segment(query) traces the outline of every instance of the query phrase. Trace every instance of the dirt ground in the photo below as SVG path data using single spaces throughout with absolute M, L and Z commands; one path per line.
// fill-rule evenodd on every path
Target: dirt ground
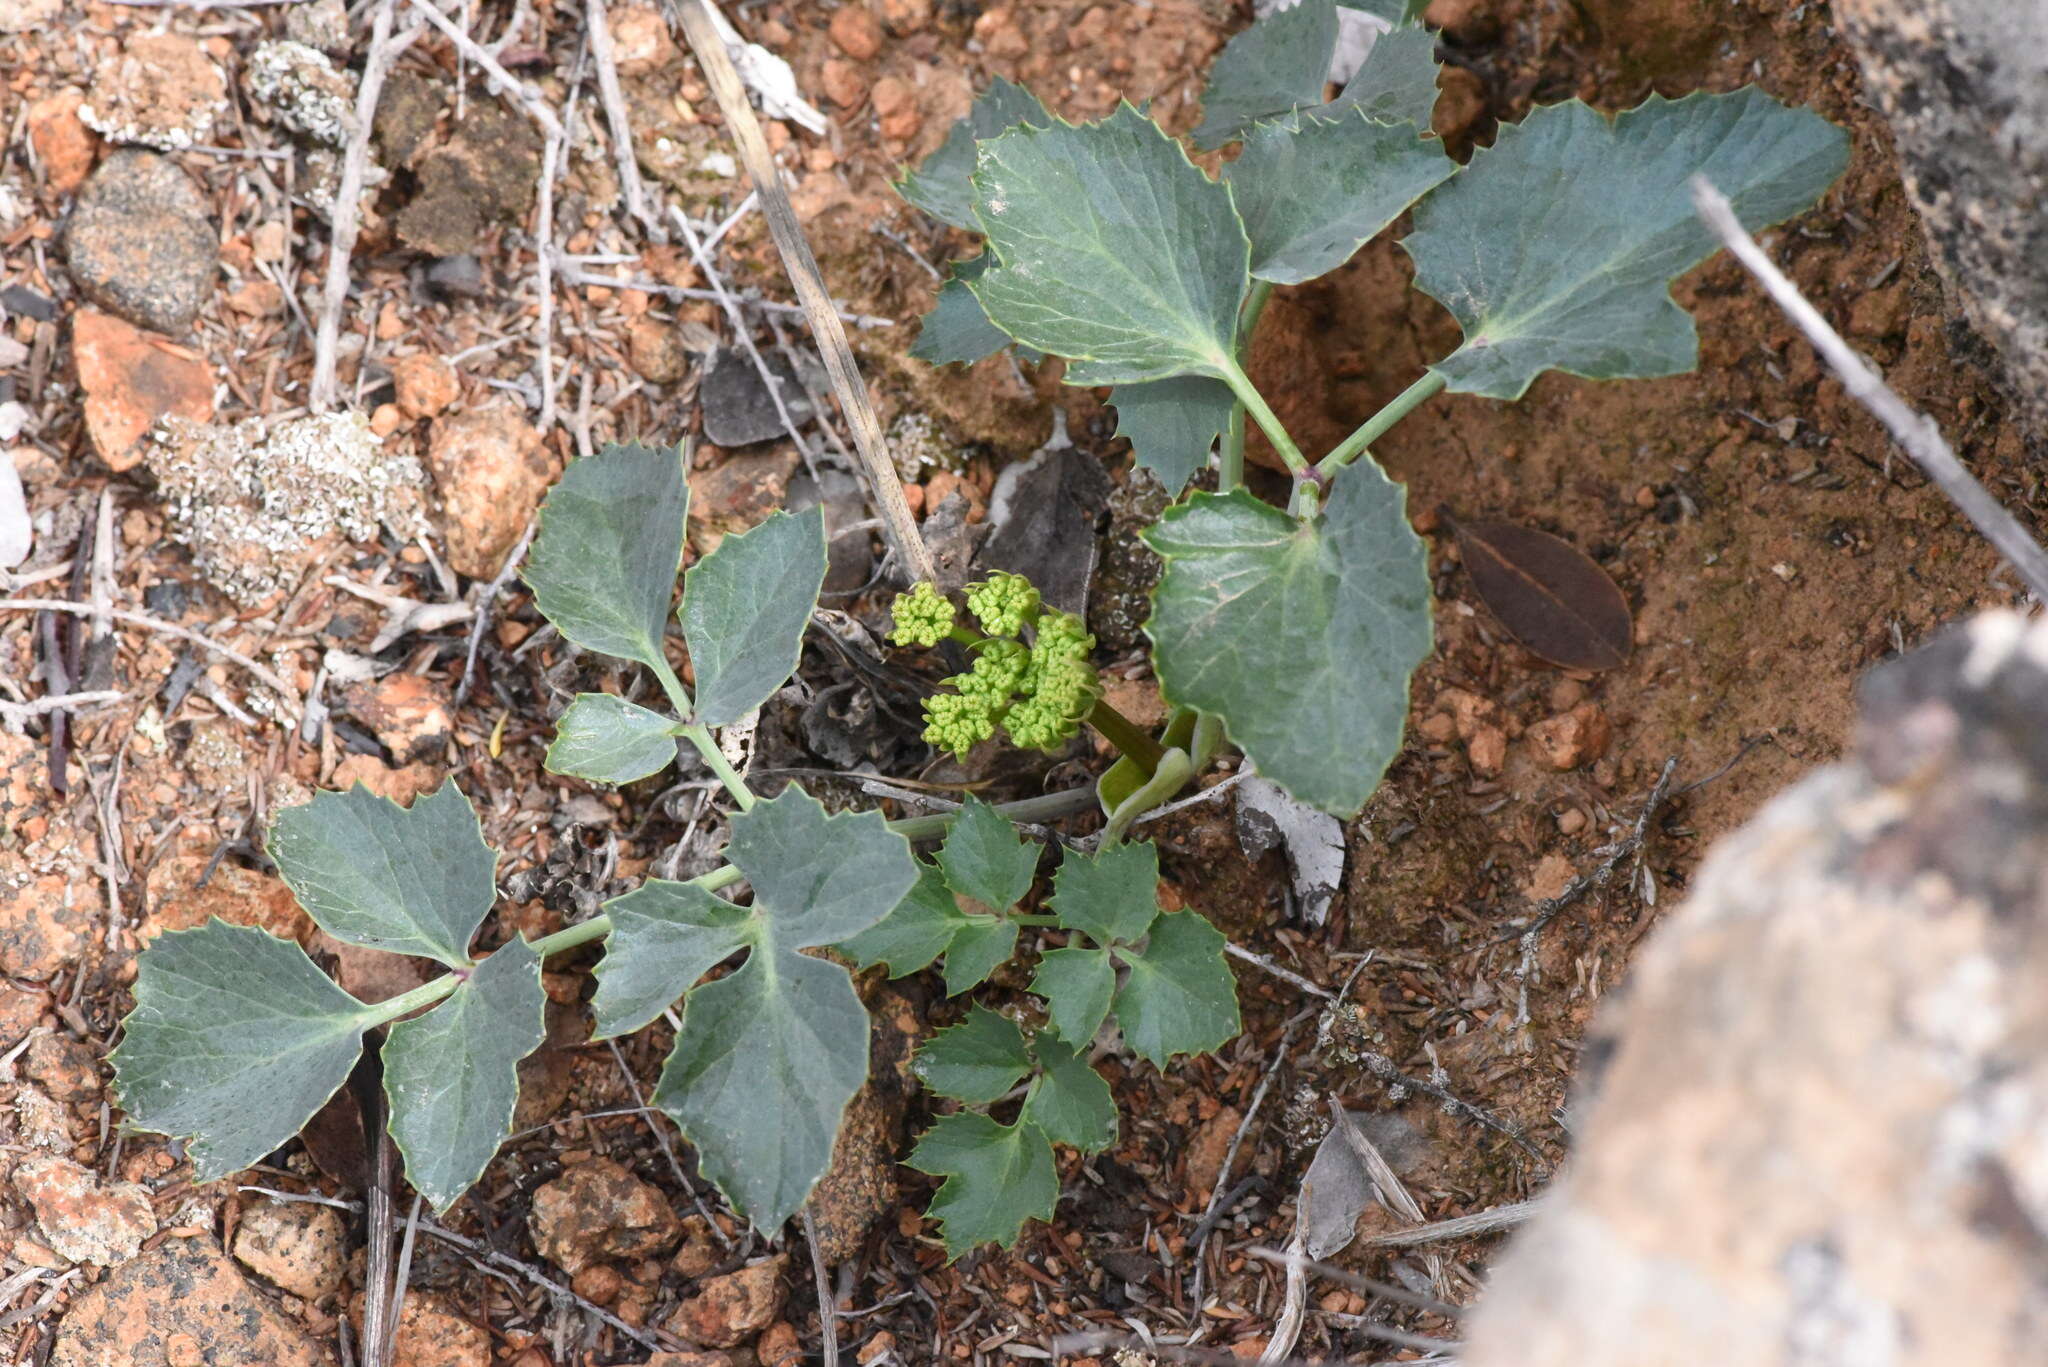
M 218 913 L 299 937 L 359 993 L 399 992 L 309 925 L 261 859 L 257 836 L 279 804 L 356 780 L 405 796 L 452 774 L 482 809 L 507 897 L 488 935 L 552 931 L 651 869 L 689 873 L 717 847 L 718 817 L 690 785 L 597 792 L 539 768 L 552 717 L 576 689 L 619 683 L 550 642 L 516 582 L 498 596 L 466 696 L 467 617 L 421 615 L 502 564 L 551 476 L 586 444 L 694 432 L 705 339 L 732 333 L 717 303 L 558 277 L 555 393 L 534 385 L 533 133 L 472 76 L 456 119 L 456 51 L 430 35 L 399 63 L 378 128 L 391 179 L 368 200 L 338 378 L 371 418 L 364 451 L 417 499 L 446 570 L 406 536 L 318 527 L 273 565 L 247 521 L 209 543 L 188 505 L 229 500 L 230 474 L 177 497 L 179 469 L 106 435 L 125 410 L 167 392 L 228 421 L 304 405 L 328 226 L 316 203 L 336 156 L 246 98 L 254 46 L 287 24 L 276 9 L 142 9 L 49 2 L 46 23 L 0 37 L 0 287 L 5 393 L 27 411 L 12 453 L 37 520 L 36 551 L 0 588 L 130 608 L 227 641 L 330 709 L 318 743 L 270 723 L 246 672 L 163 632 L 121 630 L 98 652 L 62 640 L 74 618 L 0 610 L 0 702 L 52 693 L 50 650 L 78 666 L 65 685 L 123 696 L 0 733 L 0 1352 L 8 1362 L 176 1362 L 190 1345 L 115 1343 L 103 1322 L 186 1294 L 105 1264 L 220 1239 L 248 1342 L 195 1327 L 216 1363 L 333 1360 L 361 1306 L 363 1143 L 335 1114 L 242 1184 L 342 1201 L 341 1210 L 191 1180 L 172 1145 L 120 1131 L 105 1064 L 146 937 Z M 1168 1070 L 1111 1058 L 1123 1138 L 1093 1161 L 1064 1154 L 1059 1220 L 951 1266 L 921 1213 L 932 1182 L 892 1163 L 927 1112 L 892 1061 L 957 1011 L 929 978 L 873 985 L 879 1078 L 822 1218 L 830 1240 L 842 1351 L 862 1364 L 1047 1358 L 1057 1335 L 1149 1333 L 1256 1359 L 1283 1309 L 1285 1274 L 1252 1253 L 1287 1242 L 1299 1180 L 1331 1100 L 1406 1122 L 1404 1181 L 1428 1221 L 1481 1212 L 1535 1194 L 1567 1150 L 1566 1105 L 1585 1024 L 1709 844 L 1845 742 L 1858 674 L 1968 610 L 2017 597 L 1973 532 L 1901 460 L 1732 262 L 1717 257 L 1680 283 L 1703 343 L 1696 375 L 1604 385 L 1548 374 L 1518 404 L 1439 396 L 1376 447 L 1434 546 L 1438 649 L 1416 678 L 1409 742 L 1349 838 L 1344 889 L 1320 926 L 1299 919 L 1281 854 L 1246 860 L 1225 799 L 1155 824 L 1170 888 L 1243 947 L 1315 987 L 1238 962 L 1246 1033 L 1218 1056 Z M 1209 60 L 1249 15 L 1228 1 L 851 0 L 726 6 L 832 119 L 825 136 L 772 124 L 813 241 L 841 306 L 894 324 L 853 330 L 887 425 L 924 415 L 936 435 L 915 501 L 987 500 L 996 471 L 1064 429 L 1121 478 L 1129 461 L 1102 397 L 997 359 L 938 372 L 906 356 L 944 261 L 967 244 L 901 204 L 887 186 L 997 74 L 1025 83 L 1068 118 L 1101 116 L 1124 96 L 1189 129 Z M 611 1048 L 587 1043 L 588 956 L 551 965 L 551 1043 L 526 1065 L 518 1135 L 443 1225 L 471 1245 L 419 1240 L 402 1362 L 770 1367 L 818 1351 L 818 1308 L 802 1239 L 770 1263 L 642 1103 L 669 1044 L 662 1025 Z M 2030 523 L 2042 497 L 2027 444 L 1925 258 L 1887 143 L 1824 4 L 1783 0 L 1437 0 L 1446 70 L 1438 127 L 1459 155 L 1535 105 L 1578 96 L 1604 108 L 1754 82 L 1851 130 L 1852 167 L 1817 209 L 1768 236 L 1793 278 Z M 201 186 L 223 264 L 181 335 L 123 344 L 95 381 L 59 230 L 83 179 L 113 148 L 77 118 L 104 65 L 156 28 L 191 37 L 226 81 L 220 116 L 169 156 Z M 1329 278 L 1278 295 L 1254 345 L 1254 375 L 1304 448 L 1328 447 L 1455 345 L 1456 324 L 1407 282 L 1395 232 Z M 1588 552 L 1620 583 L 1635 613 L 1635 653 L 1620 670 L 1574 678 L 1514 645 L 1475 597 L 1439 509 L 1542 527 Z M 649 188 L 718 223 L 745 193 L 717 168 L 722 135 L 695 66 L 615 6 L 625 98 Z M 967 774 L 934 765 L 884 707 L 824 724 L 792 701 L 765 718 L 754 764 L 814 775 L 857 754 L 881 773 L 1012 797 L 1072 784 L 1102 756 Z M 597 142 L 568 156 L 553 211 L 585 274 L 708 284 L 679 247 L 655 245 L 623 212 L 593 93 L 582 96 Z M 1313 1280 L 1296 1354 L 1321 1361 L 1414 1360 L 1373 1325 L 1454 1340 L 1456 1320 Z M 694 545 L 757 518 L 802 482 L 795 448 L 696 446 Z M 584 68 L 579 5 L 524 4 L 501 57 L 559 106 Z M 1461 1303 L 1482 1286 L 1493 1235 L 1410 1250 L 1351 1248 L 1345 1267 Z M 741 217 L 717 248 L 726 283 L 791 297 L 759 215 Z M 602 1217 L 643 1199 L 672 1211 L 663 1239 L 607 1243 Z M 567 1172 L 590 1184 L 591 1230 L 535 1225 Z M 1604 864 L 1614 876 L 1529 938 L 1514 933 L 1543 903 Z M 51 1221 L 103 1231 L 125 1257 L 58 1248 Z M 1571 716 L 1586 739 L 1560 768 L 1534 729 Z M 35 1199 L 52 1153 L 79 1169 L 54 1205 Z M 821 646 L 801 675 L 819 693 L 841 680 Z M 510 6 L 477 6 L 477 35 L 506 32 Z M 1142 649 L 1116 661 L 1143 699 Z M 840 605 L 873 622 L 880 598 L 852 593 Z M 1073 1363 L 1145 1362 L 1102 1347 Z M 1667 801 L 1637 824 L 1668 765 Z

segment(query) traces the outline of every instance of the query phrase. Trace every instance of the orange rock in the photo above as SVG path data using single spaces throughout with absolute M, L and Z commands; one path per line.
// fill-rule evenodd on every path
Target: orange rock
M 627 328 L 628 358 L 636 372 L 655 384 L 673 384 L 684 378 L 688 369 L 688 356 L 674 323 L 648 316 L 634 318 Z
M 1486 725 L 1479 728 L 1467 742 L 1468 759 L 1475 773 L 1491 776 L 1500 772 L 1505 762 L 1507 739 L 1504 731 L 1498 726 Z
M 451 1303 L 439 1293 L 412 1290 L 405 1300 L 395 1338 L 392 1367 L 487 1367 L 491 1360 L 490 1334 L 485 1330 L 457 1313 Z
M 662 1191 L 610 1159 L 596 1159 L 576 1165 L 535 1191 L 529 1215 L 529 1229 L 540 1254 L 574 1276 L 601 1262 L 659 1254 L 674 1242 L 681 1227 Z
M 1225 1155 L 1243 1119 L 1242 1114 L 1233 1107 L 1224 1107 L 1202 1124 L 1186 1147 L 1184 1169 L 1187 1192 L 1203 1202 L 1229 1176 L 1223 1170 Z
M 1612 728 L 1603 711 L 1594 703 L 1586 702 L 1531 727 L 1527 736 L 1545 763 L 1560 771 L 1570 770 L 1603 756 L 1611 742 Z
M 89 945 L 91 928 L 98 912 L 99 898 L 92 883 L 81 880 L 76 883 L 56 875 L 34 877 L 19 854 L 0 850 L 0 972 L 19 978 L 47 979 L 66 968 Z
M 453 367 L 440 357 L 427 353 L 416 353 L 393 362 L 391 368 L 396 404 L 406 417 L 415 419 L 437 417 L 460 395 L 459 379 Z
M 762 1367 L 802 1367 L 805 1357 L 794 1326 L 785 1321 L 779 1321 L 769 1326 L 755 1348 L 756 1358 Z
M 99 140 L 77 115 L 85 96 L 76 89 L 65 89 L 31 104 L 27 112 L 27 134 L 51 189 L 62 195 L 75 192 L 91 170 Z
M 331 786 L 345 791 L 359 783 L 373 794 L 407 806 L 418 796 L 438 788 L 442 778 L 441 772 L 429 763 L 411 764 L 395 769 L 385 764 L 374 755 L 357 754 L 346 757 L 337 764 L 331 777 Z
M 608 11 L 608 18 L 613 40 L 616 67 L 621 74 L 630 76 L 651 73 L 665 68 L 677 58 L 678 51 L 665 18 L 657 8 L 640 5 L 621 5 Z
M 38 1155 L 23 1159 L 14 1171 L 14 1187 L 34 1212 L 49 1246 L 62 1256 L 76 1262 L 115 1266 L 135 1257 L 143 1241 L 157 1229 L 147 1192 L 138 1184 L 124 1182 L 102 1183 L 93 1171 L 69 1159 L 50 1155 Z
M 528 423 L 520 410 L 510 404 L 495 403 L 460 414 L 436 418 L 426 460 L 441 499 L 443 536 L 451 568 L 474 579 L 493 579 L 535 512 L 552 473 L 539 432 Z
M 883 43 L 880 25 L 873 14 L 861 0 L 853 0 L 837 9 L 829 23 L 828 32 L 834 44 L 850 58 L 856 61 L 869 61 L 879 55 Z
M 777 1255 L 725 1275 L 706 1280 L 699 1293 L 681 1303 L 662 1326 L 680 1338 L 721 1347 L 734 1347 L 773 1324 L 784 1300 L 783 1274 L 786 1266 L 786 1256 Z
M 139 934 L 146 942 L 165 932 L 197 928 L 216 916 L 229 923 L 260 928 L 280 937 L 309 944 L 315 927 L 282 880 L 224 860 L 212 866 L 204 886 L 198 884 L 212 862 L 206 854 L 190 853 L 161 860 L 150 870 L 147 881 L 149 912 Z
M 263 1364 L 267 1367 L 321 1367 L 328 1355 L 302 1330 L 254 1288 L 208 1238 L 174 1239 L 128 1262 L 101 1281 L 75 1292 L 59 1324 L 49 1367 L 164 1367 L 175 1361 L 187 1361 L 193 1344 L 204 1344 L 202 1360 L 218 1364 Z
M 852 108 L 859 105 L 867 95 L 867 80 L 857 66 L 841 58 L 831 58 L 824 63 L 821 74 L 821 85 L 828 98 L 842 108 Z
M 346 1264 L 347 1232 L 339 1213 L 331 1207 L 260 1199 L 244 1209 L 236 1226 L 232 1250 L 237 1261 L 277 1287 L 312 1303 L 334 1293 L 341 1286 Z
M 97 456 L 117 473 L 131 468 L 141 460 L 140 440 L 156 421 L 170 415 L 205 424 L 212 417 L 214 378 L 205 357 L 158 334 L 148 332 L 110 314 L 80 308 L 72 322 L 73 358 L 83 396 L 87 431 Z
M 260 317 L 282 314 L 284 307 L 284 297 L 277 285 L 267 279 L 258 278 L 249 280 L 230 293 L 227 298 L 228 307 L 236 313 L 248 317 Z
M 419 674 L 395 674 L 346 687 L 341 694 L 350 711 L 404 764 L 438 757 L 444 754 L 454 727 L 447 689 Z

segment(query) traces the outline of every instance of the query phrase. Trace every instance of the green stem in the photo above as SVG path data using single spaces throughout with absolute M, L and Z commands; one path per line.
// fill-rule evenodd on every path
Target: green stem
M 1228 359 L 1224 378 L 1251 417 L 1259 426 L 1289 469 L 1299 475 L 1308 471 L 1308 463 L 1296 444 L 1235 359 Z
M 1110 740 L 1123 756 L 1130 757 L 1149 777 L 1156 769 L 1164 748 L 1155 739 L 1119 712 L 1103 698 L 1097 698 L 1085 721 Z
M 1235 404 L 1219 450 L 1219 491 L 1226 492 L 1242 484 L 1246 415 L 1242 402 Z M 1265 281 L 1254 281 L 1241 308 L 1234 350 L 1238 365 L 1244 365 L 1260 318 L 1272 294 L 1273 284 Z
M 678 733 L 691 743 L 743 812 L 754 807 L 756 799 L 740 774 L 735 771 L 719 747 L 709 728 L 699 723 L 681 727 Z
M 1443 389 L 1447 381 L 1438 372 L 1429 371 L 1376 413 L 1320 461 L 1317 465 L 1318 472 L 1328 474 L 1346 465 L 1360 455 L 1411 411 Z
M 451 972 L 409 991 L 370 1006 L 366 1017 L 368 1025 L 381 1025 L 397 1019 L 448 996 L 464 980 L 463 976 Z
M 1046 915 L 1013 915 L 1006 918 L 1019 926 L 1050 927 L 1059 925 L 1059 920 L 1056 916 Z
M 688 718 L 694 713 L 694 704 L 685 686 L 667 661 L 658 654 L 650 664 L 677 717 Z

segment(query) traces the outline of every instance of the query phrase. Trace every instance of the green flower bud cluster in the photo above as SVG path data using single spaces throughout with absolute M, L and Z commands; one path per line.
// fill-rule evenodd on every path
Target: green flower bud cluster
M 925 705 L 927 743 L 960 756 L 1001 728 L 1019 747 L 1051 751 L 1072 737 L 1101 694 L 1100 681 L 1089 657 L 1096 643 L 1080 617 L 1043 606 L 1038 590 L 1022 576 L 1000 572 L 966 589 L 967 608 L 986 636 L 957 625 L 953 606 L 928 582 L 895 599 L 893 643 L 930 646 L 950 636 L 976 652 L 970 670 L 942 681 L 954 691 L 934 694 Z

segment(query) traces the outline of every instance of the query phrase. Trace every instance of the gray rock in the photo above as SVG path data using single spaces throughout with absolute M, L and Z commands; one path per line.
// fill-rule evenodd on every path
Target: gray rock
M 1997 348 L 2013 384 L 2038 421 L 2048 422 L 2048 218 L 2041 210 L 2048 197 L 2048 6 L 2004 0 L 1837 0 L 1835 10 L 1862 62 L 1865 92 L 1892 124 L 1906 192 L 1922 220 L 1933 260 L 1947 282 L 1958 291 L 1971 321 Z
M 1856 753 L 1811 775 L 1718 845 L 1702 865 L 1687 904 L 1655 928 L 1585 1047 L 1581 1121 L 1571 1164 L 1498 1264 L 1459 1358 L 1472 1367 L 1744 1367 L 2040 1362 L 2048 1315 L 2048 961 L 2048 666 L 2048 628 L 2005 612 L 1988 614 L 1874 673 L 1865 686 Z
M 179 334 L 187 330 L 212 292 L 218 255 L 217 236 L 200 193 L 188 176 L 170 160 L 151 152 L 123 148 L 107 158 L 82 189 L 64 232 L 65 253 L 72 277 L 89 299 L 133 323 L 162 333 Z
M 704 437 L 720 447 L 744 446 L 783 436 L 785 427 L 774 401 L 750 355 L 742 348 L 722 348 L 710 357 L 699 391 Z M 779 353 L 764 356 L 769 371 L 775 376 L 784 405 L 792 419 L 800 423 L 814 411 L 792 367 Z
M 1086 616 L 1089 590 L 1099 551 L 1098 526 L 1107 510 L 1112 484 L 1100 461 L 1069 445 L 1042 450 L 1024 463 L 1005 468 L 993 490 L 988 521 L 993 527 L 977 558 L 978 571 L 1002 570 L 1023 575 L 1039 588 L 1045 602 L 1062 610 Z

